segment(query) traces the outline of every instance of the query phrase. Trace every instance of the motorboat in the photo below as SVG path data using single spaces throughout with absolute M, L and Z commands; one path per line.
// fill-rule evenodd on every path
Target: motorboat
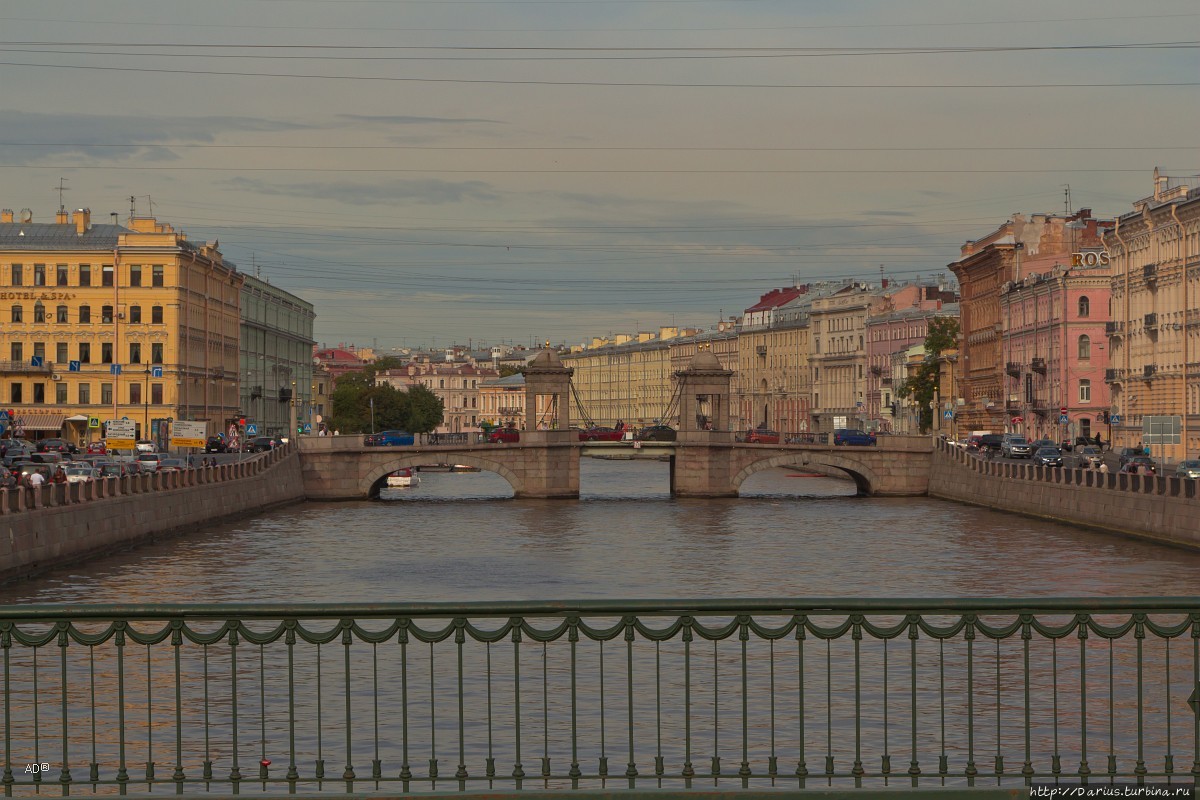
M 413 487 L 419 485 L 420 479 L 411 468 L 400 468 L 389 474 L 386 479 L 386 485 L 389 487 Z

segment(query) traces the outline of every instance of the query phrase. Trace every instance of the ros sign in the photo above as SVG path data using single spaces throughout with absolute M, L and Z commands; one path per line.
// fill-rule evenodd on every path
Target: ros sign
M 1071 265 L 1075 267 L 1088 267 L 1092 268 L 1097 267 L 1108 266 L 1110 262 L 1110 257 L 1107 251 L 1072 252 L 1071 261 Z

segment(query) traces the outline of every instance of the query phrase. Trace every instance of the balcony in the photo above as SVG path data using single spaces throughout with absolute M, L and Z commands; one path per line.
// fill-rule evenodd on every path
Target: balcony
M 1105 323 L 1105 332 L 1108 337 L 1119 336 L 1122 334 L 1123 325 L 1121 322 L 1113 321 L 1109 321 Z
M 755 349 L 757 355 L 760 356 L 765 357 L 767 353 L 767 347 L 764 345 L 758 345 Z
M 1149 330 L 1156 330 L 1158 326 L 1157 314 L 1152 312 L 1144 316 L 1144 325 Z
M 1031 360 L 1031 370 L 1043 375 L 1047 374 L 1047 368 L 1045 359 L 1036 357 Z
M 1105 382 L 1108 383 L 1120 381 L 1122 371 L 1115 368 L 1109 368 L 1105 370 Z
M 873 365 L 869 368 L 871 373 L 871 374 L 878 377 L 882 374 L 882 367 L 878 365 Z
M 52 365 L 44 361 L 42 366 L 34 366 L 28 361 L 10 361 L 0 361 L 0 374 L 50 374 L 52 370 Z
M 1021 410 L 1022 404 L 1020 400 L 1010 399 L 1006 401 L 1005 408 L 1007 412 L 1018 412 Z
M 1157 279 L 1157 264 L 1147 264 L 1143 266 L 1143 277 L 1146 283 L 1149 284 L 1155 283 Z
M 1157 366 L 1154 364 L 1148 364 L 1143 366 L 1143 379 L 1149 379 L 1154 377 L 1157 373 Z
M 893 379 L 890 377 L 883 377 L 881 380 L 881 386 L 893 386 Z
M 1020 377 L 1022 373 L 1022 365 L 1017 362 L 1006 362 L 1005 372 L 1010 376 L 1015 377 Z

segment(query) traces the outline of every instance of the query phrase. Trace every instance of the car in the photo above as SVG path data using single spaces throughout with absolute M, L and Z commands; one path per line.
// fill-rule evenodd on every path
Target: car
M 91 442 L 86 446 L 86 455 L 105 455 L 107 451 L 106 443 L 103 439 L 99 441 Z
M 833 430 L 833 444 L 839 446 L 872 446 L 876 444 L 876 440 L 874 435 L 858 429 L 853 429 L 844 428 Z
M 1134 447 L 1125 447 L 1118 450 L 1118 464 L 1122 469 L 1131 459 L 1145 456 L 1145 452 L 1142 448 Z
M 988 451 L 999 452 L 1002 446 L 1003 438 L 1003 434 L 985 434 L 980 437 L 977 449 L 980 451 Z
M 1012 434 L 1006 434 L 1002 442 L 1001 451 L 1003 456 L 1011 458 L 1030 458 L 1034 453 L 1033 449 L 1028 441 L 1024 436 Z
M 64 459 L 62 453 L 54 451 L 46 451 L 44 452 L 35 452 L 29 455 L 29 460 L 39 463 L 46 464 L 56 464 L 61 463 Z
M 247 440 L 243 448 L 243 452 L 251 453 L 266 452 L 280 446 L 280 442 L 276 437 L 268 436 L 260 436 Z M 380 437 L 385 434 L 379 434 Z M 410 440 L 409 444 L 413 443 Z
M 1079 447 L 1076 451 L 1076 458 L 1080 467 L 1091 468 L 1099 467 L 1103 460 L 1100 449 L 1093 445 Z
M 1037 450 L 1044 448 L 1050 448 L 1059 449 L 1061 443 L 1047 438 L 1041 438 L 1031 443 L 1031 446 L 1034 452 Z
M 37 452 L 56 452 L 64 454 L 69 454 L 77 452 L 78 448 L 73 444 L 61 438 L 47 438 L 37 442 Z
M 578 438 L 581 441 L 620 441 L 623 437 L 623 431 L 609 427 L 601 426 L 593 426 L 579 431 Z
M 227 443 L 223 436 L 219 435 L 215 435 L 207 438 L 204 449 L 204 453 L 225 453 L 229 451 Z
M 126 464 L 112 462 L 103 464 L 99 467 L 100 473 L 100 477 L 105 478 L 114 477 L 118 478 L 130 474 L 125 465 Z
M 401 430 L 387 430 L 374 434 L 369 435 L 365 440 L 365 444 L 373 446 L 411 446 L 415 444 L 415 438 L 414 434 Z M 260 439 L 269 437 L 257 437 Z M 275 439 L 277 447 L 278 442 Z
M 66 477 L 68 483 L 75 483 L 88 482 L 96 479 L 100 475 L 100 470 L 90 466 L 73 466 L 65 468 Z
M 158 472 L 184 471 L 190 467 L 185 459 L 172 458 L 168 458 L 160 461 L 158 468 Z
M 1143 455 L 1139 455 L 1130 458 L 1123 464 L 1120 471 L 1127 473 L 1138 473 L 1147 468 L 1150 474 L 1156 474 L 1157 470 L 1155 462 L 1150 457 Z
M 1062 452 L 1056 447 L 1044 447 L 1038 449 L 1032 456 L 1032 463 L 1037 466 L 1044 466 L 1063 467 L 1063 462 Z
M 780 440 L 779 432 L 763 427 L 748 429 L 745 440 L 748 443 L 757 443 L 778 444 Z
M 151 440 L 139 440 L 135 442 L 135 451 L 138 453 L 151 453 L 157 451 L 157 446 L 155 442 Z
M 23 485 L 25 484 L 27 476 L 35 472 L 40 472 L 46 480 L 46 483 L 50 483 L 55 469 L 42 463 L 30 462 L 23 462 L 15 465 L 12 470 L 12 474 L 17 478 L 19 483 Z
M 488 443 L 514 443 L 519 441 L 520 437 L 520 431 L 514 428 L 499 428 L 494 430 L 489 434 L 487 439 Z
M 1180 461 L 1175 472 L 1175 477 L 1193 479 L 1200 479 L 1200 460 L 1194 459 Z
M 634 437 L 635 441 L 659 441 L 672 442 L 677 440 L 677 431 L 667 425 L 653 425 L 641 429 Z
M 163 457 L 160 453 L 149 452 L 151 453 L 143 453 L 137 456 L 136 461 L 140 470 L 146 472 L 152 472 L 158 469 Z

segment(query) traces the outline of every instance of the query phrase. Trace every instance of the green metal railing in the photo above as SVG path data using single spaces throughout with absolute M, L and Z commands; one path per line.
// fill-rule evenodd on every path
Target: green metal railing
M 3 785 L 6 796 L 48 792 L 132 793 L 170 785 L 174 791 L 389 791 L 656 788 L 1022 787 L 1035 783 L 1190 782 L 1200 776 L 1200 724 L 1194 709 L 1200 678 L 1200 598 L 900 600 L 785 599 L 702 601 L 610 601 L 355 605 L 164 605 L 0 607 L 0 648 L 3 660 Z

